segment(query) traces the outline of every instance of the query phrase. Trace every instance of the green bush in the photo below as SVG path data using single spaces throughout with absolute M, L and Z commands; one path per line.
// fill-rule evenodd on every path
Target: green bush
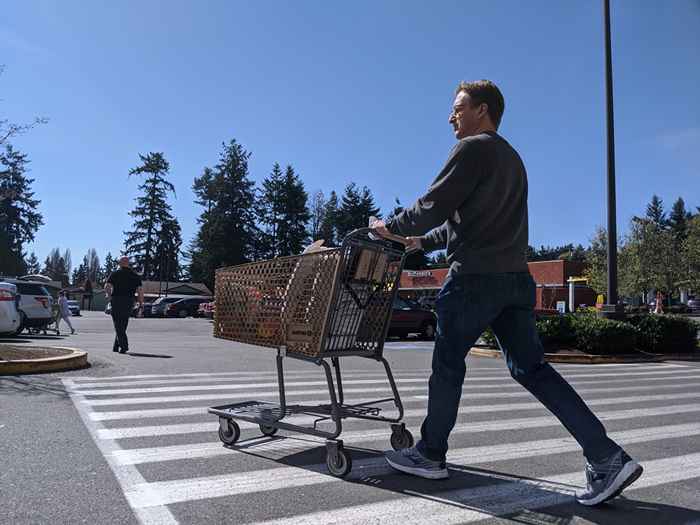
M 545 348 L 559 347 L 564 346 L 570 346 L 574 344 L 576 340 L 573 326 L 575 317 L 571 314 L 548 317 L 544 317 L 537 320 L 536 325 L 539 336 L 542 343 Z
M 494 348 L 498 348 L 498 344 L 495 336 L 490 326 L 484 331 L 481 337 L 485 343 L 489 346 Z
M 572 323 L 576 341 L 576 348 L 581 351 L 592 354 L 619 354 L 632 353 L 635 349 L 637 334 L 635 327 L 628 323 L 598 317 L 592 315 L 576 316 Z
M 681 316 L 671 315 L 659 315 L 647 314 L 629 316 L 627 322 L 634 326 L 638 332 L 638 338 L 637 345 L 640 350 L 656 353 L 678 353 L 691 352 L 697 350 L 697 338 L 698 326 L 691 320 Z

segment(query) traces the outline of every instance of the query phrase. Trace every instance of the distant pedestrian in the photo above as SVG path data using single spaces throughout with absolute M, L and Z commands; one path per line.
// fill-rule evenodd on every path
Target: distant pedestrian
M 577 501 L 585 505 L 596 505 L 617 496 L 641 475 L 643 468 L 606 434 L 605 428 L 575 391 L 545 359 L 543 348 L 536 329 L 534 312 L 536 285 L 529 272 L 525 255 L 528 244 L 528 187 L 525 167 L 518 153 L 497 131 L 505 105 L 501 91 L 491 82 L 486 80 L 459 84 L 449 121 L 458 140 L 444 167 L 423 196 L 388 222 L 376 221 L 372 227 L 381 235 L 391 233 L 410 237 L 410 248 L 427 250 L 446 249 L 450 270 L 436 301 L 438 324 L 430 378 L 427 414 L 421 429 L 421 440 L 413 447 L 385 453 L 389 464 L 400 471 L 431 479 L 449 477 L 445 462 L 449 436 L 457 417 L 466 369 L 465 360 L 471 347 L 489 326 L 493 329 L 513 378 L 527 389 L 557 417 L 582 447 L 586 460 L 587 488 L 576 492 Z
M 657 291 L 656 295 L 655 308 L 653 313 L 658 314 L 663 314 L 664 312 L 663 307 L 663 303 L 664 297 L 661 291 Z
M 126 332 L 130 316 L 133 310 L 135 294 L 139 294 L 139 316 L 141 315 L 144 301 L 141 277 L 131 269 L 128 257 L 120 257 L 119 262 L 119 269 L 111 273 L 105 285 L 105 293 L 107 298 L 111 303 L 111 314 L 116 334 L 113 346 L 113 352 L 127 353 L 129 349 L 129 344 Z
M 59 294 L 58 305 L 58 309 L 56 319 L 56 330 L 57 334 L 60 334 L 60 321 L 64 320 L 71 330 L 71 334 L 75 334 L 75 331 L 70 320 L 72 314 L 69 307 L 65 291 L 61 291 Z

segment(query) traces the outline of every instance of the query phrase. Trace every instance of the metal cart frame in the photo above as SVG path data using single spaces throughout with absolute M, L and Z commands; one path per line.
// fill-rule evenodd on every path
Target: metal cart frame
M 352 469 L 352 457 L 339 437 L 342 431 L 342 419 L 354 418 L 391 423 L 390 444 L 396 450 L 412 446 L 414 441 L 411 433 L 402 422 L 404 411 L 400 397 L 389 363 L 382 355 L 384 342 L 388 331 L 392 305 L 398 291 L 398 284 L 406 253 L 397 249 L 397 243 L 401 238 L 395 237 L 391 240 L 371 238 L 364 240 L 370 232 L 370 228 L 363 228 L 348 234 L 340 249 L 345 250 L 352 245 L 370 247 L 374 250 L 391 250 L 395 255 L 401 253 L 399 267 L 392 283 L 387 316 L 383 321 L 378 348 L 366 351 L 325 351 L 315 358 L 288 351 L 287 345 L 278 345 L 276 361 L 279 396 L 279 404 L 257 401 L 247 401 L 208 408 L 208 412 L 219 417 L 219 438 L 226 445 L 232 446 L 240 439 L 240 427 L 235 420 L 257 423 L 263 435 L 272 437 L 280 429 L 326 438 L 326 463 L 330 474 L 344 478 Z M 382 363 L 393 396 L 357 404 L 345 403 L 340 363 L 340 357 L 349 355 L 367 358 Z M 315 364 L 323 368 L 328 389 L 330 403 L 315 405 L 287 404 L 286 399 L 283 360 L 285 356 Z M 345 283 L 341 282 L 341 272 L 337 271 L 334 277 L 333 294 L 330 305 L 335 304 L 343 290 Z M 315 421 L 309 426 L 285 422 L 284 418 L 295 415 L 309 416 Z M 391 402 L 398 412 L 397 417 L 386 417 L 382 415 L 383 406 Z M 324 322 L 322 343 L 327 340 L 331 331 L 330 322 Z M 333 425 L 329 431 L 319 428 L 319 423 L 331 421 Z M 361 303 L 350 288 L 346 287 L 359 307 Z

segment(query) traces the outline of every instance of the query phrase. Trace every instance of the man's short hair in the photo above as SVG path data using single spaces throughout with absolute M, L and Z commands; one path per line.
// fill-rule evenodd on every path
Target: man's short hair
M 479 104 L 485 103 L 488 107 L 488 113 L 495 127 L 498 128 L 505 109 L 505 103 L 503 95 L 497 86 L 492 82 L 488 80 L 478 80 L 469 82 L 461 81 L 456 90 L 455 95 L 464 90 L 469 96 L 473 107 Z

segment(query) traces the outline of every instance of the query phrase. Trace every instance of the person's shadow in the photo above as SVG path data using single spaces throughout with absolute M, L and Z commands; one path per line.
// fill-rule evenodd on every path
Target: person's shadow
M 644 502 L 622 496 L 597 507 L 587 507 L 577 503 L 573 495 L 578 486 L 552 482 L 546 479 L 530 478 L 497 471 L 449 463 L 450 478 L 446 480 L 428 480 L 395 472 L 378 451 L 353 447 L 345 447 L 352 454 L 353 468 L 343 482 L 371 487 L 392 492 L 398 495 L 424 499 L 432 505 L 444 506 L 456 521 L 460 521 L 459 513 L 463 509 L 465 522 L 478 521 L 496 517 L 518 523 L 535 524 L 564 524 L 577 523 L 582 519 L 596 524 L 651 525 L 700 523 L 700 511 L 672 505 Z M 326 448 L 316 441 L 296 436 L 292 438 L 280 437 L 247 439 L 227 448 L 240 452 L 275 461 L 279 463 L 329 475 L 325 467 Z M 269 443 L 276 441 L 294 440 L 294 444 L 284 445 L 276 453 Z M 580 478 L 583 484 L 584 476 L 583 471 Z M 441 512 L 436 508 L 436 516 Z
M 153 354 L 145 353 L 131 352 L 127 352 L 127 355 L 137 357 L 158 358 L 171 358 L 174 356 L 162 354 Z

